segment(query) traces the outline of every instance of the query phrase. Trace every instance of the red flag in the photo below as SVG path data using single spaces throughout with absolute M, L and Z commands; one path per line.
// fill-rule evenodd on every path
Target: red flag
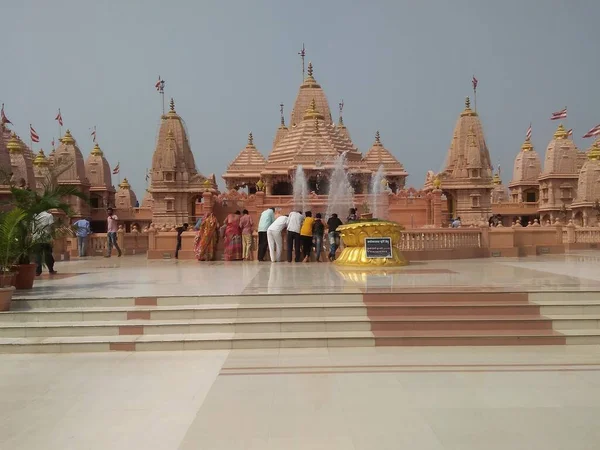
M 556 120 L 563 119 L 567 118 L 567 107 L 565 107 L 565 108 L 559 111 L 552 113 L 551 119 L 549 120 Z
M 473 89 L 476 90 L 477 88 L 478 82 L 477 78 L 473 75 L 472 80 Z
M 57 120 L 59 124 L 61 126 L 63 126 L 63 121 L 61 113 L 59 108 L 57 116 L 55 118 L 56 122 Z
M 572 128 L 568 130 L 567 133 L 567 137 L 569 137 L 573 135 L 573 130 Z
M 583 138 L 587 138 L 594 137 L 600 135 L 600 124 L 596 126 L 595 126 L 584 135 Z
M 114 169 L 113 168 L 112 174 L 115 175 L 119 173 L 120 169 L 120 163 L 118 162 Z
M 528 129 L 527 128 L 526 136 L 526 140 L 530 141 L 532 134 L 532 129 L 531 122 Z
M 158 80 L 155 85 L 156 90 L 163 94 L 164 91 L 165 81 L 160 79 L 162 78 L 159 76 Z
M 2 103 L 0 111 L 0 123 L 1 125 L 8 124 L 12 124 L 12 123 L 6 116 L 4 110 L 4 103 Z
M 31 141 L 37 143 L 39 142 L 39 136 L 30 123 L 30 133 Z

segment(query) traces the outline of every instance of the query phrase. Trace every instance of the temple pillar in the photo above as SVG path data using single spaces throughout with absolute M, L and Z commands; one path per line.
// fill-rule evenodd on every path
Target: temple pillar
M 256 205 L 259 209 L 260 210 L 264 204 L 265 202 L 265 192 L 261 191 L 258 191 L 256 194 Z
M 433 207 L 433 223 L 434 227 L 439 228 L 442 226 L 442 218 L 441 197 L 442 191 L 439 189 L 434 189 L 432 193 L 433 198 L 431 202 Z
M 203 192 L 202 196 L 203 200 L 204 211 L 205 213 L 209 213 L 213 212 L 214 201 L 213 200 L 213 196 L 211 192 Z
M 268 195 L 272 195 L 272 193 L 273 181 L 271 177 L 267 177 L 265 183 L 265 194 Z

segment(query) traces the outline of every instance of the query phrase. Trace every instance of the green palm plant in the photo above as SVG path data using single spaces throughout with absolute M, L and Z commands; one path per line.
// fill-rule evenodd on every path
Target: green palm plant
M 11 272 L 15 263 L 17 263 L 21 255 L 20 248 L 18 240 L 20 224 L 24 220 L 26 215 L 24 211 L 18 207 L 0 214 L 0 287 L 6 287 L 7 275 Z
M 52 170 L 44 181 L 42 189 L 38 192 L 13 186 L 11 187 L 12 199 L 12 206 L 23 211 L 24 216 L 19 223 L 17 234 L 17 239 L 20 250 L 19 264 L 29 264 L 37 246 L 49 235 L 54 238 L 57 233 L 64 231 L 64 227 L 55 227 L 51 230 L 41 229 L 35 219 L 38 214 L 45 211 L 53 210 L 62 212 L 68 216 L 72 216 L 72 209 L 67 200 L 71 197 L 76 197 L 88 202 L 87 196 L 74 186 L 58 184 L 58 176 L 71 166 L 64 164 Z

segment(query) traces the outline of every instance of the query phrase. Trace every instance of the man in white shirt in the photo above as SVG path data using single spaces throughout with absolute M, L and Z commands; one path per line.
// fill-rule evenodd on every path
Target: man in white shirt
M 287 227 L 288 223 L 288 216 L 282 215 L 277 217 L 273 223 L 268 227 L 267 232 L 267 236 L 268 244 L 270 255 L 271 262 L 279 262 L 281 258 L 282 248 L 282 231 Z
M 295 258 L 295 262 L 301 262 L 301 242 L 300 233 L 304 218 L 301 212 L 293 211 L 289 213 L 289 219 L 287 227 L 287 261 L 291 263 L 292 261 L 292 251 L 294 248 Z
M 33 237 L 37 244 L 35 257 L 37 266 L 36 271 L 37 276 L 41 276 L 43 267 L 42 260 L 43 260 L 50 274 L 55 274 L 54 265 L 55 261 L 52 252 L 52 234 L 54 222 L 54 217 L 48 211 L 44 211 L 34 216 L 34 228 L 32 233 Z

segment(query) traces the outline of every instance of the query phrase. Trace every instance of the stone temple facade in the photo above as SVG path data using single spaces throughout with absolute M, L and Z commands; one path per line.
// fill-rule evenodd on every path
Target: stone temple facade
M 203 193 L 217 193 L 217 187 L 214 175 L 206 177 L 197 171 L 195 160 L 190 147 L 186 129 L 183 121 L 176 111 L 173 99 L 171 99 L 169 112 L 162 116 L 155 149 L 152 159 L 151 180 L 149 191 L 152 197 L 152 222 L 157 225 L 174 225 L 193 222 L 196 214 L 196 203 L 202 201 Z
M 403 188 L 408 175 L 403 166 L 382 144 L 378 132 L 374 144 L 363 157 L 352 141 L 341 115 L 337 124 L 333 122 L 329 104 L 324 91 L 315 78 L 312 63 L 309 63 L 307 75 L 300 87 L 290 117 L 290 127 L 286 126 L 282 115 L 281 124 L 276 131 L 272 149 L 266 159 L 255 147 L 250 136 L 248 144 L 228 167 L 223 177 L 228 191 L 246 187 L 249 194 L 255 193 L 258 185 L 269 196 L 291 195 L 294 175 L 298 167 L 302 167 L 308 182 L 308 190 L 315 195 L 326 195 L 329 190 L 329 177 L 336 161 L 343 154 L 345 158 L 345 168 L 349 172 L 352 186 L 355 194 L 366 194 L 373 175 L 382 164 L 388 184 L 393 191 Z
M 460 217 L 463 224 L 474 224 L 486 221 L 492 212 L 492 192 L 494 188 L 492 166 L 489 152 L 485 139 L 482 125 L 477 112 L 471 109 L 469 97 L 465 103 L 465 108 L 458 118 L 447 155 L 445 166 L 442 172 L 436 176 L 428 175 L 426 182 L 426 189 L 434 189 L 436 184 L 441 188 L 447 200 L 447 213 L 449 217 Z

